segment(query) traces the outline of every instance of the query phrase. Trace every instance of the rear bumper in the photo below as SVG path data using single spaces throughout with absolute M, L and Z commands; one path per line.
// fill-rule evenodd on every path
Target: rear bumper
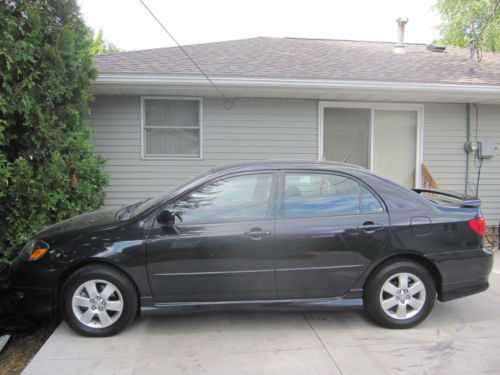
M 438 286 L 438 296 L 439 300 L 444 302 L 478 293 L 487 290 L 489 286 L 488 278 L 493 266 L 494 258 L 493 252 L 483 248 L 481 249 L 453 252 L 431 254 L 427 256 L 437 267 L 441 275 L 441 285 Z
M 488 289 L 489 283 L 487 279 L 483 279 L 473 282 L 453 283 L 443 284 L 439 300 L 444 302 L 467 296 L 478 293 L 482 292 Z
M 53 293 L 52 289 L 46 288 L 22 288 L 11 286 L 9 288 L 9 297 L 10 309 L 15 315 L 45 318 L 53 316 L 54 312 L 53 305 Z

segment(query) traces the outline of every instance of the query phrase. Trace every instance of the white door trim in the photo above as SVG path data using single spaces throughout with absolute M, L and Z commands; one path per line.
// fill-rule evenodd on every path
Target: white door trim
M 373 154 L 374 114 L 375 110 L 392 110 L 413 111 L 417 111 L 416 157 L 415 176 L 415 187 L 421 187 L 421 166 L 423 162 L 423 142 L 424 120 L 424 105 L 413 103 L 388 103 L 366 102 L 350 102 L 328 101 L 318 101 L 318 161 L 324 160 L 323 145 L 324 121 L 324 110 L 327 108 L 350 108 L 371 109 L 370 128 L 370 139 L 369 148 L 370 161 L 369 159 L 370 170 L 373 170 Z

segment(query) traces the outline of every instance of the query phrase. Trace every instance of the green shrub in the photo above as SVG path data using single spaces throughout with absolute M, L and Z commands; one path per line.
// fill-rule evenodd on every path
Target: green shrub
M 88 126 L 89 104 L 92 99 L 89 88 L 96 75 L 91 56 L 92 34 L 83 22 L 75 0 L 17 1 L 0 0 L 0 237 L 0 268 L 8 265 L 24 242 L 43 227 L 64 219 L 102 206 L 104 198 L 103 188 L 107 183 L 108 178 L 104 171 L 104 160 L 92 154 L 91 134 Z

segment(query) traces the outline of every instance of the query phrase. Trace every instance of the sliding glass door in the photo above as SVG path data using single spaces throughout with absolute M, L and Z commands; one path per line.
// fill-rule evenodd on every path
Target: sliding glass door
M 408 187 L 414 187 L 419 184 L 420 132 L 419 122 L 421 107 L 414 105 L 404 105 L 349 103 L 327 103 L 320 106 L 321 114 L 320 129 L 322 140 L 320 152 L 320 156 L 323 160 L 340 161 L 348 158 L 348 162 L 370 169 L 383 176 Z
M 336 161 L 342 161 L 347 159 L 349 163 L 359 165 L 370 169 L 370 123 L 371 113 L 370 109 L 346 108 L 325 108 L 324 115 L 324 123 L 323 138 L 324 142 L 323 151 L 325 160 Z
M 379 174 L 403 185 L 410 187 L 415 187 L 416 164 L 417 158 L 417 111 L 391 110 L 374 110 L 373 156 L 372 170 Z

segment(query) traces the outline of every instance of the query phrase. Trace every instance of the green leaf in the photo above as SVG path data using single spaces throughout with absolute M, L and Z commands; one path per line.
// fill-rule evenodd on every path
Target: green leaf
M 14 2 L 0 2 L 0 89 L 0 205 L 0 265 L 6 265 L 16 256 L 24 242 L 43 228 L 56 222 L 78 214 L 99 208 L 104 202 L 104 188 L 108 182 L 108 177 L 104 170 L 104 160 L 92 153 L 91 134 L 86 119 L 90 110 L 91 95 L 89 89 L 97 74 L 92 61 L 92 33 L 84 23 L 75 0 L 55 0 L 39 1 L 19 0 Z M 71 184 L 72 175 L 77 175 L 80 185 L 75 189 Z
M 500 51 L 500 0 L 438 0 L 434 8 L 439 12 L 443 21 L 440 27 L 441 37 L 438 42 L 461 47 L 467 47 L 472 40 L 479 50 L 490 51 Z

